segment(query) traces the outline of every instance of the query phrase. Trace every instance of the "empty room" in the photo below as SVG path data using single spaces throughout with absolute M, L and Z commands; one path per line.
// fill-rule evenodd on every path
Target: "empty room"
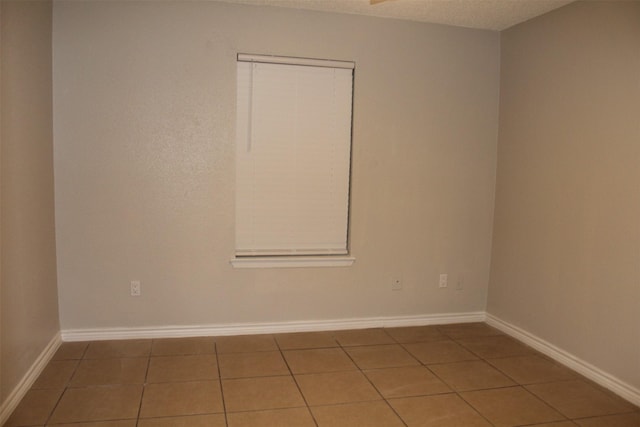
M 313 426 L 640 427 L 640 1 L 537 0 L 293 0 L 158 1 L 0 0 L 0 424 L 6 427 Z

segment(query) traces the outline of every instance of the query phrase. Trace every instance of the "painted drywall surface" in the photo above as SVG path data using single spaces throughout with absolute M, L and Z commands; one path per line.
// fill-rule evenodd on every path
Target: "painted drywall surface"
M 640 128 L 640 2 L 578 2 L 502 33 L 500 121 L 495 221 L 488 312 L 495 315 L 540 337 L 636 387 L 640 387 Z
M 56 273 L 54 215 L 52 97 L 52 2 L 1 1 L 2 57 L 1 86 L 1 231 L 2 235 L 1 256 L 1 347 L 2 351 L 1 364 L 2 380 L 0 397 L 3 401 L 49 343 L 59 331 Z
M 491 32 L 362 17 L 208 2 L 56 2 L 54 6 L 54 126 L 57 247 L 62 329 L 298 321 L 481 311 L 486 305 L 495 179 L 499 73 L 499 34 Z M 357 260 L 351 268 L 334 268 L 234 270 L 229 264 L 234 252 L 234 201 L 235 61 L 237 52 L 351 60 L 356 62 L 355 78 L 350 250 Z M 438 274 L 446 272 L 452 281 L 464 275 L 464 291 L 438 288 Z M 129 281 L 141 280 L 142 297 L 129 297 Z M 404 290 L 391 292 L 391 278 L 401 275 Z
M 2 56 L 3 46 L 2 27 L 0 25 L 0 192 L 1 191 L 2 179 L 1 155 L 2 141 L 2 99 L 2 72 L 3 54 Z M 2 264 L 1 260 L 2 248 L 2 240 L 1 223 L 2 219 L 1 198 L 1 193 L 0 194 L 0 310 L 2 309 L 3 298 L 2 297 Z M 2 389 L 3 379 L 2 364 L 3 352 L 2 340 L 0 336 L 0 402 L 5 402 L 4 393 Z M 3 319 L 0 311 L 0 331 L 2 331 L 3 325 Z M 2 7 L 0 4 L 0 24 L 2 24 Z

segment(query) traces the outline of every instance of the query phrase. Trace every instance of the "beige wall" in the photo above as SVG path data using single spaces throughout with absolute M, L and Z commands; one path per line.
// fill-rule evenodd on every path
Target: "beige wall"
M 59 330 L 55 259 L 52 112 L 52 38 L 52 2 L 1 1 L 0 5 L 1 27 L 1 121 L 0 125 L 1 171 L 0 179 L 1 211 L 1 371 L 0 402 L 5 399 Z
M 54 70 L 56 217 L 61 320 L 63 329 L 298 321 L 484 311 L 487 292 L 495 178 L 499 73 L 499 37 L 498 33 L 373 18 L 207 2 L 58 2 L 54 6 Z M 352 254 L 358 259 L 351 268 L 234 270 L 229 263 L 234 251 L 234 183 L 235 59 L 238 52 L 352 60 L 356 62 L 351 221 Z M 463 275 L 465 291 L 437 289 L 438 273 L 449 272 L 451 282 Z M 129 281 L 134 279 L 142 281 L 142 297 L 129 297 Z M 391 292 L 391 277 L 401 274 L 405 289 Z
M 578 2 L 503 32 L 501 39 L 502 47 L 499 148 L 492 263 L 487 311 L 536 335 L 636 387 L 640 387 L 640 20 L 640 2 Z

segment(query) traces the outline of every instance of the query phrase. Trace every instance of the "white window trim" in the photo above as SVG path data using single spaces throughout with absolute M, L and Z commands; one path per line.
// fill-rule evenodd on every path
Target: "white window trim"
M 298 256 L 287 256 L 283 257 L 234 257 L 230 262 L 234 268 L 294 268 L 317 267 L 350 267 L 355 261 L 355 257 L 347 256 L 308 257 Z
M 267 55 L 245 54 L 240 53 L 236 56 L 238 61 L 247 62 L 269 63 L 276 64 L 302 65 L 318 67 L 343 68 L 346 69 L 355 69 L 355 63 L 351 61 L 345 61 L 331 60 L 307 58 L 273 56 Z

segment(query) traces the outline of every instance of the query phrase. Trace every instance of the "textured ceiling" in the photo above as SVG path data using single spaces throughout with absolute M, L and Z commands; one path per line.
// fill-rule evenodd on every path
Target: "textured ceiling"
M 495 30 L 502 30 L 572 2 L 573 0 L 388 0 L 372 5 L 369 0 L 221 0 L 226 2 L 305 9 L 332 12 L 366 15 L 451 25 L 472 28 Z

